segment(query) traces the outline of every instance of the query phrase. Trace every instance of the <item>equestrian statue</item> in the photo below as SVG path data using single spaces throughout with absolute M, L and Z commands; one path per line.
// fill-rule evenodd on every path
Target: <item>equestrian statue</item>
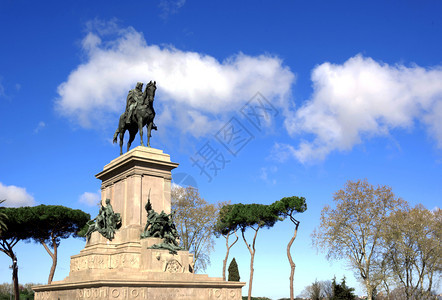
M 113 143 L 116 143 L 119 135 L 120 155 L 123 155 L 123 140 L 125 131 L 128 130 L 130 135 L 127 145 L 127 151 L 129 151 L 131 144 L 135 138 L 137 131 L 140 133 L 140 142 L 141 146 L 145 146 L 143 142 L 143 127 L 147 125 L 147 147 L 150 147 L 151 129 L 157 130 L 157 127 L 154 123 L 155 112 L 153 106 L 156 88 L 156 82 L 149 81 L 143 93 L 143 82 L 137 82 L 135 89 L 130 90 L 127 97 L 126 110 L 120 117 L 118 127 L 113 138 Z

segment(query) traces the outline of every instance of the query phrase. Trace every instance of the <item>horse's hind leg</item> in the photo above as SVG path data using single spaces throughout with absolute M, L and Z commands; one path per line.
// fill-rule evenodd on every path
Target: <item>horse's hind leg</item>
M 130 135 L 129 140 L 127 144 L 127 152 L 128 152 L 133 141 L 134 140 L 136 135 L 136 131 L 131 131 L 133 130 L 129 131 Z
M 150 147 L 150 143 L 151 133 L 153 121 L 152 123 L 151 121 L 147 127 L 147 147 Z

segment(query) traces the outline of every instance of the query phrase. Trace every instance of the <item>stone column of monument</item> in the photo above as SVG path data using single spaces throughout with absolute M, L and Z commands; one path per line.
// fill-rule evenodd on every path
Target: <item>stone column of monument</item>
M 147 299 L 176 300 L 182 299 L 195 300 L 226 299 L 241 300 L 241 288 L 246 284 L 242 282 L 227 282 L 218 277 L 214 278 L 205 275 L 192 273 L 193 255 L 186 251 L 177 251 L 177 255 L 163 249 L 152 249 L 151 247 L 162 242 L 159 238 L 140 238 L 146 223 L 146 213 L 145 206 L 149 196 L 153 209 L 157 212 L 170 213 L 171 171 L 179 165 L 170 161 L 170 157 L 161 150 L 140 146 L 112 160 L 96 177 L 102 181 L 101 189 L 102 203 L 109 199 L 114 212 L 121 216 L 121 226 L 110 240 L 96 231 L 92 233 L 84 248 L 79 254 L 72 256 L 69 276 L 61 281 L 55 281 L 49 285 L 34 286 L 35 299 Z

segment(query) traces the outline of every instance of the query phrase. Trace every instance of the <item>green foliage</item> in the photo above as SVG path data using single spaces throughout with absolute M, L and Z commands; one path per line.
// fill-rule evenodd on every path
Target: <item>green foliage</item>
M 270 208 L 273 212 L 275 214 L 285 217 L 290 216 L 294 213 L 301 213 L 306 211 L 307 209 L 306 199 L 303 197 L 293 196 L 291 197 L 285 197 L 278 201 L 275 201 L 272 205 L 271 203 Z
M 304 197 L 290 196 L 292 197 L 285 197 L 278 201 L 276 201 L 270 205 L 269 209 L 273 211 L 273 214 L 280 216 L 281 218 L 285 218 L 289 217 L 291 222 L 295 225 L 294 233 L 292 237 L 289 241 L 287 247 L 287 255 L 291 268 L 289 280 L 290 280 L 290 296 L 292 300 L 294 297 L 294 280 L 295 264 L 292 258 L 290 250 L 293 243 L 296 237 L 300 221 L 296 220 L 293 215 L 295 213 L 302 213 L 307 210 L 307 206 L 306 201 Z
M 259 204 L 247 204 L 237 203 L 239 204 L 227 205 L 222 208 L 220 212 L 220 217 L 216 226 L 216 231 L 223 234 L 239 229 L 244 232 L 246 228 L 255 226 L 268 228 L 273 226 L 277 221 L 282 219 L 267 205 Z
M 33 235 L 33 231 L 36 226 L 37 219 L 35 215 L 32 210 L 32 207 L 25 207 L 11 208 L 7 207 L 5 208 L 1 208 L 3 214 L 4 214 L 8 217 L 3 221 L 8 229 L 3 231 L 0 237 L 0 240 L 5 241 L 9 240 L 13 243 L 20 240 L 25 240 L 30 239 Z
M 61 239 L 65 239 L 71 237 L 79 237 L 78 233 L 83 229 L 86 224 L 90 219 L 90 215 L 82 211 L 83 210 L 73 209 L 58 205 L 40 205 L 31 208 L 34 214 L 36 215 L 38 224 L 34 230 L 33 239 L 39 242 L 43 241 L 47 243 L 50 247 L 54 248 L 54 242 L 58 246 Z
M 270 205 L 256 204 L 243 204 L 225 205 L 220 210 L 219 216 L 215 225 L 215 233 L 217 236 L 222 235 L 226 235 L 239 229 L 241 230 L 244 241 L 248 248 L 251 255 L 251 269 L 249 283 L 249 297 L 250 299 L 253 276 L 253 263 L 255 252 L 255 246 L 256 236 L 259 229 L 264 227 L 268 228 L 272 227 L 277 221 L 281 221 L 286 217 L 290 217 L 291 221 L 295 223 L 297 229 L 300 222 L 293 218 L 293 213 L 298 212 L 304 212 L 307 208 L 306 202 L 304 197 L 294 197 L 286 197 Z M 256 231 L 251 245 L 247 243 L 244 233 L 248 227 Z M 290 246 L 294 239 L 293 237 L 290 244 Z
M 220 209 L 220 213 L 215 228 L 215 232 L 218 236 L 221 234 L 227 234 L 236 230 L 237 229 L 245 230 L 245 228 L 257 225 L 260 227 L 272 227 L 277 222 L 288 216 L 292 216 L 293 213 L 297 212 L 301 213 L 307 210 L 307 205 L 304 197 L 291 196 L 293 197 L 285 197 L 278 201 L 277 201 L 270 205 L 256 204 L 242 204 L 242 203 L 224 206 Z
M 228 204 L 230 205 L 225 205 L 220 208 L 218 216 L 216 223 L 214 227 L 214 233 L 216 237 L 220 237 L 222 235 L 229 235 L 230 233 L 235 231 L 236 227 L 233 226 L 233 224 L 228 223 L 230 219 L 229 215 L 233 208 L 233 205 Z
M 233 258 L 229 266 L 228 271 L 228 281 L 240 281 L 240 277 L 237 263 L 235 259 L 236 258 Z
M 345 281 L 345 277 L 344 277 L 341 282 L 340 284 L 336 283 L 336 278 L 333 278 L 332 285 L 333 290 L 333 294 L 331 298 L 331 300 L 352 300 L 356 299 L 356 297 L 353 292 L 354 292 L 354 288 L 351 288 L 347 286 Z
M 36 241 L 47 241 L 53 247 L 50 237 L 53 236 L 57 238 L 53 241 L 58 244 L 62 238 L 67 238 L 71 236 L 77 237 L 77 233 L 86 223 L 90 219 L 90 215 L 80 210 L 76 210 L 62 206 L 46 205 L 41 205 L 33 207 L 1 208 L 1 210 L 7 217 L 5 224 L 8 229 L 1 233 L 0 239 L 4 241 L 9 240 L 13 241 L 33 239 Z
M 2 212 L 7 216 L 5 223 L 8 229 L 1 232 L 0 239 L 0 250 L 10 257 L 13 262 L 13 277 L 15 294 L 19 294 L 18 285 L 18 275 L 17 258 L 12 248 L 21 240 L 32 240 L 42 243 L 45 247 L 45 243 L 54 248 L 59 244 L 61 238 L 75 237 L 77 233 L 91 217 L 80 210 L 75 210 L 61 206 L 49 206 L 41 205 L 33 207 L 2 208 Z M 55 269 L 56 261 L 56 256 L 51 255 L 54 261 L 52 273 Z
M 272 227 L 276 222 L 281 219 L 268 205 L 256 204 L 246 204 L 238 203 L 240 204 L 226 205 L 221 209 L 219 217 L 215 224 L 215 231 L 222 234 L 227 234 L 236 230 L 241 229 L 243 239 L 248 248 L 251 255 L 250 273 L 249 282 L 249 289 L 248 294 L 250 299 L 251 295 L 253 278 L 253 263 L 256 249 L 255 248 L 256 237 L 260 228 L 265 227 Z M 244 234 L 247 228 L 250 228 L 256 231 L 251 245 L 248 243 Z
M 90 215 L 80 210 L 57 205 L 41 205 L 30 208 L 36 217 L 36 223 L 34 227 L 32 239 L 37 242 L 41 243 L 52 259 L 52 265 L 49 273 L 48 284 L 51 283 L 54 275 L 57 263 L 57 247 L 59 246 L 61 239 L 65 239 L 71 237 L 79 237 L 78 233 L 86 224 L 90 219 Z M 48 247 L 48 246 L 54 249 L 52 253 Z
M 36 217 L 33 213 L 31 207 L 21 207 L 17 208 L 2 208 L 2 212 L 7 216 L 5 223 L 7 230 L 2 231 L 0 238 L 0 251 L 6 254 L 12 261 L 12 276 L 14 284 L 14 296 L 15 294 L 17 299 L 19 295 L 18 274 L 17 258 L 13 250 L 14 246 L 21 240 L 26 240 L 31 239 L 33 235 L 33 231 L 38 224 L 36 221 Z
M 33 300 L 34 298 L 34 291 L 32 290 L 32 286 L 37 285 L 39 284 L 30 283 L 29 283 L 22 285 L 20 283 L 19 288 L 20 300 Z M 13 295 L 13 287 L 11 283 L 2 283 L 4 284 L 0 284 L 0 300 L 10 300 L 11 298 L 11 292 Z

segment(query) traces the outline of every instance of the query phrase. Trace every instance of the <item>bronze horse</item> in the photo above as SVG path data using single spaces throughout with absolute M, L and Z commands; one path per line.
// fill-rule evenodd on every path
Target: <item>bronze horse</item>
M 137 131 L 139 132 L 140 136 L 140 142 L 141 146 L 145 146 L 143 142 L 143 127 L 147 125 L 147 147 L 150 147 L 150 143 L 151 133 L 152 129 L 157 130 L 157 128 L 153 122 L 155 116 L 155 112 L 153 108 L 153 103 L 155 94 L 156 86 L 156 81 L 150 81 L 146 86 L 145 90 L 142 96 L 142 102 L 137 105 L 134 112 L 132 117 L 129 123 L 126 122 L 127 114 L 129 112 L 124 112 L 120 117 L 118 127 L 114 135 L 113 139 L 113 143 L 116 143 L 119 135 L 120 155 L 124 154 L 122 149 L 123 145 L 123 140 L 125 131 L 128 130 L 130 135 L 129 140 L 127 144 L 127 151 L 129 151 L 131 144 L 135 138 Z

